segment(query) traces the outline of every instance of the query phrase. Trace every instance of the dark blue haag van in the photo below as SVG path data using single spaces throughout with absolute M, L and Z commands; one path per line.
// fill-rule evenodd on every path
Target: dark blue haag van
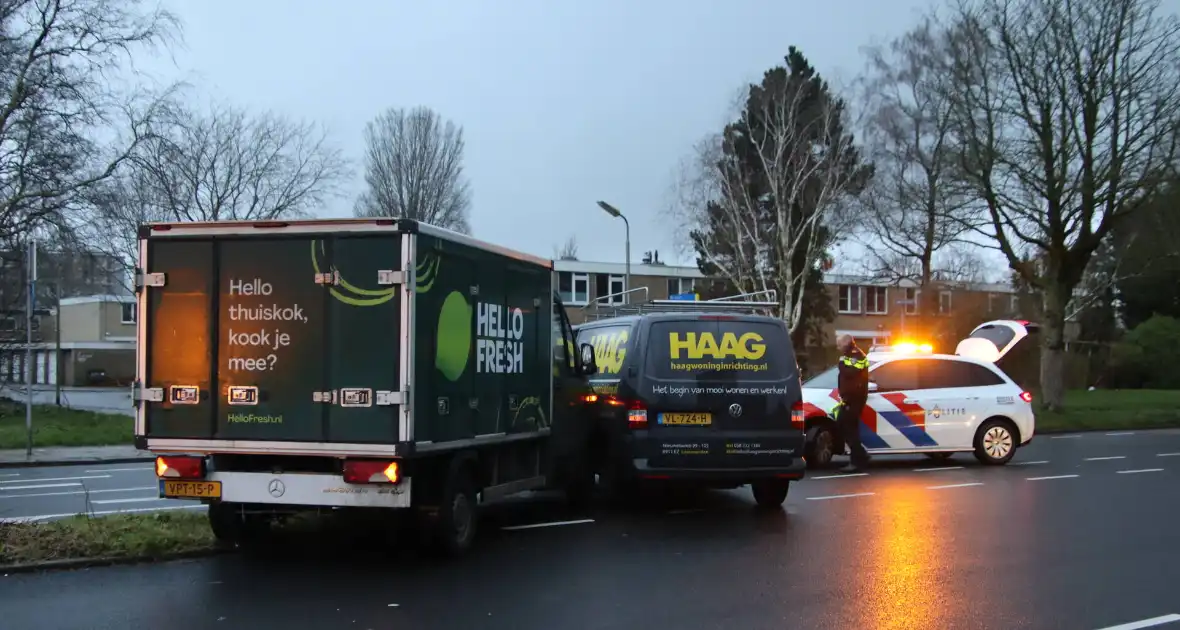
M 788 331 L 783 321 L 768 316 L 741 314 L 652 313 L 603 319 L 576 327 L 577 344 L 594 346 L 597 373 L 590 377 L 595 415 L 595 467 L 615 491 L 633 488 L 637 482 L 664 481 L 716 488 L 733 488 L 750 483 L 759 506 L 779 506 L 785 501 L 790 482 L 805 476 L 803 414 L 799 371 Z

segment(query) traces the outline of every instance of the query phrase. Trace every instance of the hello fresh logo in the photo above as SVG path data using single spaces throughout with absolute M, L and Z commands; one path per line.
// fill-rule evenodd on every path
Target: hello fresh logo
M 523 349 L 524 318 L 521 308 L 506 308 L 501 305 L 478 302 L 476 306 L 475 333 L 476 339 L 475 352 L 477 373 L 523 374 Z

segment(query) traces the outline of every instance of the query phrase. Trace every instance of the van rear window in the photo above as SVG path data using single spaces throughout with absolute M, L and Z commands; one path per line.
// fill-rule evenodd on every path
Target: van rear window
M 594 347 L 596 363 L 598 367 L 598 374 L 606 376 L 617 376 L 622 368 L 626 358 L 629 346 L 631 325 L 598 326 L 579 329 L 577 333 L 577 345 L 588 343 Z
M 648 336 L 646 371 L 652 377 L 669 380 L 778 380 L 791 377 L 795 371 L 795 359 L 789 336 L 781 325 L 760 321 L 736 320 L 695 320 L 654 322 Z

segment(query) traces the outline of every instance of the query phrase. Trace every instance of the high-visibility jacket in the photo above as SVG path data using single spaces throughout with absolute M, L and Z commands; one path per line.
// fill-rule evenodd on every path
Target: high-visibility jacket
M 864 405 L 868 398 L 869 363 L 864 353 L 858 347 L 854 346 L 846 355 L 840 357 L 838 365 L 838 390 L 841 400 L 849 404 Z

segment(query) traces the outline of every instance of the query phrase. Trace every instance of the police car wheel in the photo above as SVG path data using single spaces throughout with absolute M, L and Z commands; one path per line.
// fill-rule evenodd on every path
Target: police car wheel
M 1005 421 L 996 419 L 987 421 L 979 428 L 975 440 L 975 455 L 980 462 L 986 465 L 1004 465 L 1015 455 L 1016 442 L 1011 425 Z
M 805 455 L 808 468 L 821 468 L 829 466 L 835 453 L 835 446 L 836 438 L 831 426 L 824 424 L 813 427 L 809 430 L 805 439 Z

